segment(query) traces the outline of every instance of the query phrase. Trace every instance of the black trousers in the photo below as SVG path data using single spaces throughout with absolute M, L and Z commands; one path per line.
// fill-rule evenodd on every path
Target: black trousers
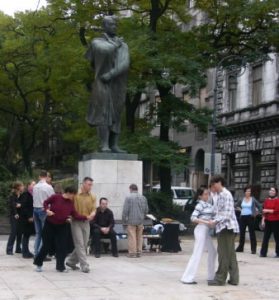
M 48 253 L 52 251 L 53 246 L 55 247 L 56 259 L 56 269 L 60 271 L 65 270 L 65 259 L 67 255 L 67 248 L 68 228 L 68 224 L 64 224 L 58 225 L 50 223 L 46 220 L 42 233 L 42 245 L 41 249 L 36 257 L 35 256 L 34 264 L 38 266 L 42 266 L 44 260 Z
M 106 235 L 101 232 L 100 228 L 94 227 L 92 229 L 92 242 L 91 246 L 94 250 L 95 255 L 96 254 L 100 254 L 101 250 L 101 238 L 109 238 L 111 241 L 111 248 L 112 254 L 116 254 L 118 253 L 117 246 L 116 234 L 114 230 L 112 229 L 110 230 L 108 234 L 106 234 Z
M 247 225 L 248 227 L 250 238 L 251 250 L 252 252 L 256 252 L 257 244 L 255 230 L 255 220 L 254 216 L 250 215 L 246 215 L 248 216 L 240 216 L 239 224 L 240 226 L 240 234 L 239 245 L 237 249 L 238 250 L 243 251 L 245 242 L 245 236 Z
M 269 240 L 271 236 L 272 232 L 273 233 L 275 242 L 276 244 L 275 251 L 277 256 L 279 256 L 279 221 L 271 221 L 265 220 L 265 226 L 264 233 L 261 250 L 260 253 L 262 256 L 266 256 L 268 251 Z
M 19 219 L 15 219 L 15 217 L 14 216 L 10 216 L 10 233 L 7 245 L 6 251 L 12 254 L 15 241 L 16 241 L 16 251 L 20 251 L 21 249 L 21 247 L 22 233 Z
M 31 254 L 31 253 L 29 249 L 29 244 L 30 234 L 24 233 L 22 239 L 22 255 L 25 256 Z

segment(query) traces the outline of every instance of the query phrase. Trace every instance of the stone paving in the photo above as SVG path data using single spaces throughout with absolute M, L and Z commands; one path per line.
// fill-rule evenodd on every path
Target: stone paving
M 197 278 L 198 285 L 185 285 L 179 282 L 193 247 L 193 241 L 190 237 L 182 242 L 183 251 L 178 254 L 162 253 L 146 253 L 141 258 L 131 259 L 122 254 L 117 258 L 105 255 L 98 259 L 92 256 L 88 257 L 91 267 L 91 273 L 85 274 L 78 271 L 71 271 L 67 273 L 59 273 L 55 271 L 55 261 L 44 263 L 44 272 L 40 273 L 35 272 L 31 260 L 22 259 L 20 255 L 9 256 L 5 255 L 5 249 L 7 237 L 2 236 L 0 242 L 0 299 L 29 299 L 64 300 L 73 299 L 116 300 L 120 299 L 129 300 L 147 300 L 151 299 L 176 300 L 184 299 L 191 300 L 228 300 L 235 299 L 256 300 L 263 299 L 272 300 L 279 299 L 279 273 L 278 269 L 279 259 L 273 257 L 274 245 L 271 246 L 269 258 L 261 258 L 257 255 L 251 255 L 246 245 L 247 252 L 238 254 L 240 273 L 240 286 L 208 287 L 206 280 L 206 254 L 204 255 Z

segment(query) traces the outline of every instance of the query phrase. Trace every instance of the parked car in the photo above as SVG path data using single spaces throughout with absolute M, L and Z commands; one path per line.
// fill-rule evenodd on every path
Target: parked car
M 172 186 L 171 189 L 173 197 L 173 203 L 178 205 L 181 206 L 185 207 L 186 203 L 194 197 L 194 190 L 190 187 Z M 160 190 L 160 185 L 157 185 L 152 188 L 153 193 L 154 192 L 159 192 Z

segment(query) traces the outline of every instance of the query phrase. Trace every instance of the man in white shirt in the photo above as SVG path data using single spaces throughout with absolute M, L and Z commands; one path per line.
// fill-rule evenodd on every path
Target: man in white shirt
M 48 172 L 43 170 L 42 170 L 39 177 L 39 182 L 34 186 L 33 191 L 33 210 L 34 222 L 36 234 L 35 240 L 34 251 L 35 256 L 37 255 L 40 249 L 41 245 L 41 237 L 42 231 L 46 217 L 46 212 L 44 211 L 43 204 L 45 200 L 55 193 L 53 187 L 49 184 L 47 182 Z

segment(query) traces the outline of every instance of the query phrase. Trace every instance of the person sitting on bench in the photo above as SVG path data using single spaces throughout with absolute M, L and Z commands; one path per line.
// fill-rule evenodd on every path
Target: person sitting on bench
M 96 214 L 92 222 L 92 239 L 91 246 L 94 250 L 95 257 L 98 258 L 100 257 L 101 249 L 101 238 L 109 238 L 111 241 L 111 249 L 113 257 L 118 257 L 116 234 L 113 229 L 114 225 L 114 218 L 113 213 L 108 207 L 108 199 L 103 197 L 99 201 L 99 206 L 97 209 Z

